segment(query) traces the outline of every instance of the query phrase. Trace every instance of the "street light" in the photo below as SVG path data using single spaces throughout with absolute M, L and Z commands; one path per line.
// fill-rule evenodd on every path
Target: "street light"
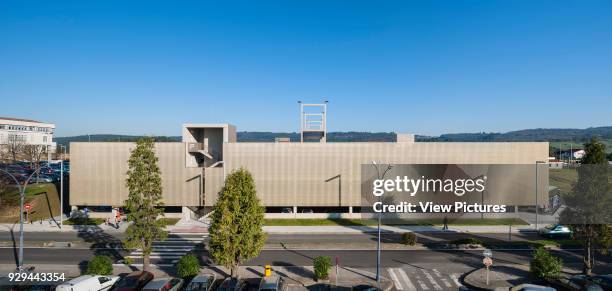
M 18 268 L 19 272 L 23 270 L 23 247 L 24 241 L 23 233 L 24 235 L 23 226 L 23 213 L 24 207 L 25 191 L 28 184 L 31 179 L 34 175 L 38 173 L 38 169 L 33 172 L 25 181 L 23 187 L 19 182 L 16 177 L 4 169 L 0 169 L 4 173 L 10 177 L 11 177 L 17 186 L 20 193 L 20 238 L 19 249 Z
M 382 213 L 379 212 L 378 217 L 378 227 L 377 250 L 377 259 L 376 276 L 376 280 L 379 285 L 380 285 L 380 272 L 381 250 L 381 221 Z M 372 165 L 373 165 L 377 172 L 377 176 L 379 180 L 384 179 L 384 178 L 388 171 L 392 169 L 393 166 L 391 164 L 387 164 L 387 166 L 384 170 L 381 176 L 380 166 L 376 161 L 372 161 Z M 380 203 L 381 201 L 381 196 L 378 197 L 379 201 Z
M 60 222 L 60 229 L 63 229 L 63 206 L 64 203 L 63 199 L 64 195 L 64 190 L 63 183 L 64 179 L 63 158 L 60 162 L 60 218 L 59 216 Z

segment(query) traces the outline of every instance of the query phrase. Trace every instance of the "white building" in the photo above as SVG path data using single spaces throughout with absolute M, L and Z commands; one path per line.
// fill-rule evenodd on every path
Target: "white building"
M 0 117 L 0 145 L 7 145 L 13 142 L 19 143 L 25 145 L 39 145 L 46 146 L 47 151 L 49 154 L 55 151 L 56 143 L 52 141 L 55 128 L 55 124 L 47 123 L 32 120 L 4 117 Z

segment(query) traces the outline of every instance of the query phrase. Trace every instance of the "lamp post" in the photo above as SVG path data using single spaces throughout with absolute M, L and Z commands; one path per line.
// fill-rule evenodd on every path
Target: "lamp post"
M 60 218 L 59 216 L 60 224 L 60 229 L 63 229 L 63 206 L 64 203 L 63 199 L 64 195 L 64 190 L 63 183 L 64 179 L 63 158 L 60 162 Z
M 22 186 L 14 175 L 3 169 L 0 169 L 0 171 L 4 173 L 10 177 L 14 181 L 18 188 L 20 195 L 20 236 L 18 266 L 18 270 L 21 272 L 23 269 L 23 250 L 24 238 L 23 233 L 24 235 L 23 226 L 23 213 L 24 207 L 25 191 L 28 184 L 32 177 L 39 171 L 37 170 L 34 172 L 27 178 Z
M 382 213 L 378 213 L 378 225 L 377 230 L 378 234 L 377 241 L 377 254 L 376 275 L 376 280 L 380 287 L 380 272 L 381 250 L 381 221 Z M 379 168 L 380 164 L 379 165 L 376 161 L 372 161 L 372 165 L 373 165 L 377 172 L 377 177 L 379 180 L 384 179 L 385 176 L 389 170 L 393 167 L 391 164 L 387 164 L 386 168 L 384 170 L 381 175 L 380 166 Z M 381 199 L 381 196 L 378 197 L 380 203 Z

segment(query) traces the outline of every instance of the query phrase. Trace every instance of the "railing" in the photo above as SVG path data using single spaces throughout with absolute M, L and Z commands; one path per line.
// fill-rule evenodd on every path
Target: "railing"
M 203 143 L 188 143 L 188 151 L 190 152 L 207 151 L 207 149 L 204 145 Z

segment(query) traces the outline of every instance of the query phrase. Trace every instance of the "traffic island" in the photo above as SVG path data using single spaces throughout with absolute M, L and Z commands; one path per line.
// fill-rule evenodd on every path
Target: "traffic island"
M 465 285 L 472 288 L 480 290 L 503 290 L 521 284 L 529 282 L 530 275 L 528 266 L 516 265 L 500 265 L 498 266 L 491 266 L 489 269 L 489 284 L 487 284 L 487 268 L 484 267 L 473 271 L 466 275 L 463 280 Z

